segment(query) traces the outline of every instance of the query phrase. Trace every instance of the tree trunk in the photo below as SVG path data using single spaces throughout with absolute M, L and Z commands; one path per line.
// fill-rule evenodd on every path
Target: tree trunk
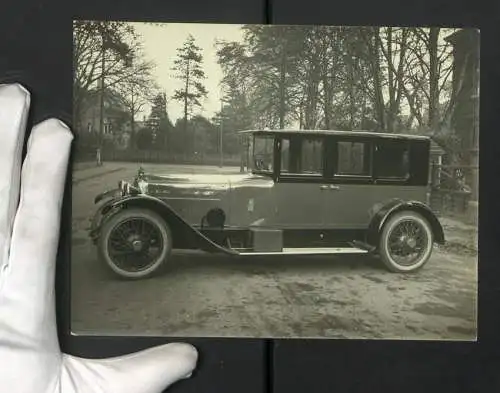
M 377 27 L 372 30 L 371 45 L 370 52 L 372 59 L 372 68 L 374 83 L 375 104 L 377 119 L 378 126 L 379 130 L 383 130 L 386 128 L 385 119 L 385 108 L 382 89 L 381 73 L 380 56 L 380 47 L 379 40 L 380 42 L 379 32 L 380 28 Z
M 102 47 L 101 70 L 101 78 L 100 101 L 100 106 L 99 129 L 99 148 L 102 149 L 104 140 L 104 105 L 105 83 L 105 72 L 104 74 L 105 66 L 105 47 L 103 42 Z
M 304 105 L 303 98 L 302 100 L 299 107 L 299 129 L 303 129 L 304 127 Z
M 431 27 L 430 29 L 428 41 L 429 59 L 430 72 L 429 79 L 429 114 L 428 125 L 432 132 L 436 132 L 439 122 L 439 81 L 438 58 L 438 40 L 440 28 L 438 27 Z
M 355 98 L 355 90 L 354 67 L 354 60 L 352 54 L 348 54 L 348 73 L 349 95 L 349 126 L 350 130 L 356 129 L 355 128 L 356 105 Z
M 129 148 L 133 149 L 135 146 L 135 139 L 136 135 L 135 126 L 135 121 L 134 116 L 132 111 L 131 118 L 131 132 L 130 137 Z
M 328 130 L 329 128 L 330 130 L 331 120 L 331 95 L 330 88 L 327 75 L 325 74 L 323 77 L 324 100 L 323 107 L 324 105 L 324 128 Z
M 81 125 L 82 120 L 82 116 L 81 112 L 82 110 L 81 99 L 79 93 L 74 94 L 73 107 L 73 123 L 74 131 L 76 131 L 76 133 L 80 133 L 82 130 L 82 123 Z
M 328 130 L 331 127 L 332 115 L 331 111 L 332 107 L 333 87 L 337 69 L 334 57 L 339 53 L 340 39 L 336 33 L 329 33 L 327 42 L 323 42 L 322 61 L 322 80 L 324 95 L 323 107 L 324 117 L 324 128 Z M 333 56 L 328 54 L 328 47 L 332 48 Z M 331 67 L 329 63 L 333 63 Z
M 305 128 L 310 129 L 315 128 L 316 122 L 317 99 L 318 95 L 319 79 L 316 63 L 309 72 L 309 77 L 307 89 L 307 101 L 305 117 Z
M 188 59 L 186 71 L 186 75 L 184 95 L 184 111 L 183 132 L 183 139 L 185 143 L 188 142 L 187 128 L 188 112 L 188 94 L 189 88 L 190 68 L 190 64 Z M 188 150 L 190 148 L 186 146 Z
M 285 126 L 285 117 L 286 107 L 285 102 L 286 94 L 285 96 L 286 68 L 286 55 L 285 46 L 286 45 L 282 44 L 281 56 L 280 73 L 280 96 L 279 119 L 279 128 L 284 130 Z
M 389 107 L 387 112 L 386 125 L 387 130 L 390 134 L 394 132 L 395 113 L 396 110 L 395 105 L 395 95 L 396 91 L 395 86 L 395 76 L 393 72 L 394 66 L 388 68 L 388 79 L 389 101 Z M 391 27 L 387 27 L 387 62 L 393 65 L 393 38 L 392 34 L 393 32 Z M 383 44 L 379 41 L 381 46 Z

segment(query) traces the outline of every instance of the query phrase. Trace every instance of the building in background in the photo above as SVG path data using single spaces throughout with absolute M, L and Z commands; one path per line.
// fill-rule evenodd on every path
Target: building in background
M 471 198 L 469 203 L 470 217 L 476 219 L 478 206 L 479 164 L 479 114 L 480 34 L 478 29 L 461 29 L 445 38 L 453 47 L 453 63 L 452 96 L 455 101 L 451 121 L 452 128 L 461 141 L 461 162 L 464 166 L 466 181 L 471 189 Z
M 115 149 L 126 149 L 129 144 L 131 129 L 130 115 L 120 102 L 118 98 L 114 94 L 107 92 L 104 97 L 103 125 L 104 124 L 102 137 L 106 144 L 111 143 Z M 94 139 L 99 140 L 100 128 L 100 97 L 98 92 L 91 92 L 85 102 L 84 110 L 82 112 L 82 124 L 83 128 L 81 137 L 84 138 L 92 136 Z

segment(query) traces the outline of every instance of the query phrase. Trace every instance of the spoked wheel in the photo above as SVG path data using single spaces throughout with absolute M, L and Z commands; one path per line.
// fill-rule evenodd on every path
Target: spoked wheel
M 389 270 L 395 272 L 411 272 L 419 269 L 426 264 L 432 254 L 433 244 L 433 233 L 428 221 L 419 214 L 411 211 L 405 211 L 393 215 L 388 221 L 383 229 L 380 241 L 380 255 L 384 263 Z
M 103 226 L 99 242 L 99 251 L 102 258 L 112 271 L 124 278 L 137 279 L 149 277 L 158 271 L 166 262 L 171 251 L 172 245 L 171 233 L 166 222 L 157 214 L 151 211 L 142 209 L 125 209 L 108 219 Z

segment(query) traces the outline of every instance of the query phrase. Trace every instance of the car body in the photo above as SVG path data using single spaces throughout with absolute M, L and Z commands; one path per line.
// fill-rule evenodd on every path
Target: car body
M 305 130 L 251 130 L 240 133 L 251 143 L 245 143 L 253 162 L 248 172 L 202 174 L 168 173 L 145 173 L 141 167 L 132 181 L 120 181 L 117 189 L 98 195 L 94 201 L 100 206 L 91 220 L 90 236 L 99 249 L 100 258 L 117 274 L 126 278 L 142 278 L 154 274 L 169 261 L 172 249 L 193 249 L 236 256 L 299 254 L 308 255 L 319 254 L 368 253 L 380 256 L 386 267 L 392 272 L 410 272 L 418 270 L 429 260 L 435 243 L 445 243 L 443 229 L 437 217 L 428 205 L 430 139 L 423 136 L 392 134 L 362 131 Z

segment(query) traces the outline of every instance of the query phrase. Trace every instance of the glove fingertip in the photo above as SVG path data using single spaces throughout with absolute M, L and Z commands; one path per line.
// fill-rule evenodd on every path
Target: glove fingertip
M 186 343 L 173 343 L 169 344 L 174 350 L 180 352 L 177 357 L 185 359 L 186 366 L 189 370 L 183 378 L 184 379 L 190 378 L 197 364 L 199 355 L 197 349 L 193 345 Z

